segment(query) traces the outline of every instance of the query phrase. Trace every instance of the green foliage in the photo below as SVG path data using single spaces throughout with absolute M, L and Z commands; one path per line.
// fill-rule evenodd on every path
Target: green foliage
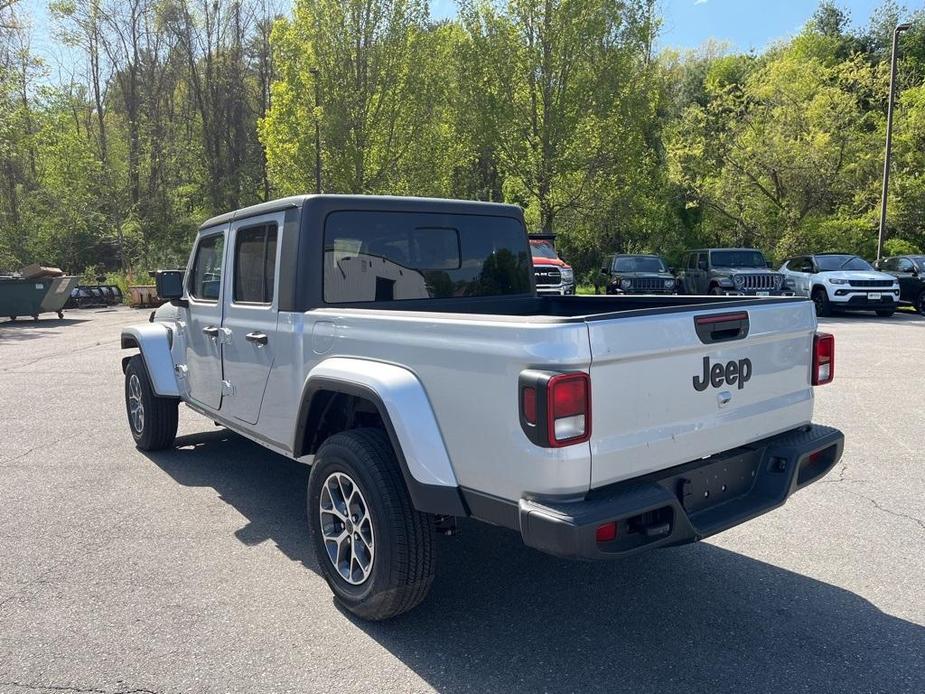
M 659 23 L 656 0 L 460 0 L 457 19 L 432 22 L 427 0 L 295 0 L 288 18 L 273 18 L 258 0 L 128 0 L 120 2 L 58 0 L 50 5 L 58 38 L 84 61 L 74 69 L 81 82 L 54 84 L 18 30 L 0 32 L 0 271 L 39 261 L 76 271 L 89 266 L 120 284 L 158 267 L 182 267 L 198 223 L 215 214 L 277 196 L 313 192 L 316 154 L 320 156 L 324 192 L 443 196 L 509 202 L 523 206 L 530 230 L 555 230 L 559 249 L 590 292 L 597 283 L 601 259 L 614 252 L 658 252 L 675 264 L 685 248 L 726 244 L 758 246 L 776 261 L 796 252 L 847 251 L 873 258 L 876 248 L 892 29 L 900 20 L 914 23 L 901 39 L 886 249 L 891 252 L 925 247 L 925 10 L 910 13 L 886 0 L 867 27 L 855 29 L 840 3 L 824 0 L 798 35 L 758 53 L 739 54 L 713 42 L 690 54 L 654 51 Z
M 909 255 L 922 255 L 922 249 L 918 246 L 905 239 L 897 238 L 892 238 L 885 241 L 884 246 L 884 256 Z

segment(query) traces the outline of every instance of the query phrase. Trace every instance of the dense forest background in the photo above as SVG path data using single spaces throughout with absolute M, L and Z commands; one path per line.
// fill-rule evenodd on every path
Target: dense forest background
M 800 33 L 759 53 L 737 53 L 717 44 L 687 53 L 656 49 L 660 23 L 657 0 L 459 0 L 456 20 L 432 21 L 426 0 L 295 0 L 283 15 L 267 0 L 56 0 L 49 5 L 54 26 L 46 29 L 68 57 L 65 65 L 48 65 L 30 48 L 33 29 L 16 0 L 0 0 L 0 271 L 39 261 L 80 273 L 87 268 L 137 274 L 183 262 L 198 223 L 216 213 L 283 195 L 315 190 L 315 129 L 319 126 L 323 191 L 440 196 L 514 202 L 524 207 L 531 230 L 554 230 L 562 252 L 588 281 L 606 252 L 658 251 L 675 260 L 684 247 L 731 244 L 760 246 L 775 260 L 795 252 L 843 250 L 871 257 L 875 254 L 893 26 L 902 20 L 916 23 L 901 39 L 887 251 L 925 248 L 925 11 L 910 12 L 887 0 L 865 27 L 857 27 L 836 3 L 823 1 Z

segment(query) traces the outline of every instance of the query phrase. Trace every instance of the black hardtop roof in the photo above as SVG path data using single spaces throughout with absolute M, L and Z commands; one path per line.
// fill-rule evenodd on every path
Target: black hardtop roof
M 663 259 L 662 255 L 655 253 L 639 253 L 635 254 L 631 253 L 618 253 L 614 255 L 615 258 L 632 257 L 647 257 Z
M 313 201 L 321 202 L 328 206 L 335 205 L 354 206 L 359 210 L 400 211 L 415 211 L 441 213 L 474 214 L 487 214 L 518 217 L 522 219 L 522 210 L 519 206 L 499 203 L 423 197 L 323 194 L 306 194 L 286 197 L 250 206 L 215 216 L 205 221 L 199 228 L 205 229 L 237 220 L 294 208 L 300 209 Z

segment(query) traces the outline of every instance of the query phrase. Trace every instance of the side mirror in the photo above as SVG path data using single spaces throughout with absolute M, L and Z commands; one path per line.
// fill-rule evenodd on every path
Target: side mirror
M 707 263 L 704 261 L 699 261 L 697 266 L 699 270 L 706 271 L 707 269 Z
M 676 268 L 672 266 L 669 266 L 668 268 L 668 272 L 671 274 L 676 274 Z
M 610 274 L 610 271 L 608 267 L 606 266 L 605 266 L 601 268 L 601 274 L 608 275 Z
M 183 272 L 175 270 L 173 271 L 158 271 L 155 276 L 156 291 L 158 296 L 163 299 L 170 301 L 174 301 L 182 299 L 183 295 Z

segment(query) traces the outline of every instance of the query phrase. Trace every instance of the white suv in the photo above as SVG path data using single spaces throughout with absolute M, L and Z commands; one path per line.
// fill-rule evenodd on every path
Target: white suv
M 815 304 L 817 316 L 830 316 L 833 310 L 872 310 L 882 317 L 888 317 L 893 314 L 898 304 L 900 293 L 898 281 L 891 275 L 877 271 L 865 260 L 855 255 L 827 253 L 794 257 L 783 264 L 779 271 L 785 275 L 785 285 L 794 291 L 796 295 L 810 297 Z

